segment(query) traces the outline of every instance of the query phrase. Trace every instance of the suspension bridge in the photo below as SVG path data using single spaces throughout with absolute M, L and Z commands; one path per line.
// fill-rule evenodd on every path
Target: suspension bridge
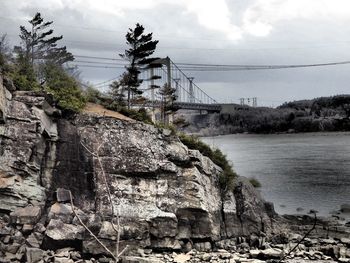
M 155 60 L 153 63 L 158 65 L 155 67 L 149 67 L 141 72 L 140 78 L 144 80 L 140 88 L 143 92 L 143 96 L 147 98 L 146 107 L 160 107 L 164 97 L 158 92 L 159 88 L 164 86 L 166 84 L 171 88 L 175 90 L 175 100 L 172 105 L 178 109 L 196 110 L 212 112 L 220 112 L 222 106 L 215 99 L 211 97 L 197 85 L 195 83 L 192 78 L 187 76 L 169 57 Z

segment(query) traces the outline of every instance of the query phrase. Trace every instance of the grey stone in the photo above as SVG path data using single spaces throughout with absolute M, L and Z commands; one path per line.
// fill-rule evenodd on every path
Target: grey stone
M 206 261 L 210 261 L 212 257 L 213 256 L 209 253 L 204 253 L 201 257 L 202 260 L 208 262 Z
M 73 260 L 68 258 L 69 257 L 55 257 L 54 259 L 54 263 L 74 263 L 74 262 Z
M 63 223 L 61 220 L 51 219 L 47 227 L 45 234 L 52 239 L 57 241 L 58 240 L 73 240 L 78 239 L 82 241 L 85 230 L 83 226 L 80 226 L 68 224 Z
M 70 202 L 70 191 L 63 188 L 57 188 L 56 193 L 56 198 L 58 202 Z
M 27 248 L 26 251 L 26 262 L 29 263 L 34 263 L 38 262 L 43 258 L 44 252 L 44 251 L 38 248 Z
M 132 256 L 126 256 L 122 258 L 122 262 L 125 263 L 162 263 L 164 262 L 158 259 L 153 257 L 151 258 L 147 258 Z
M 9 236 L 5 236 L 2 241 L 4 244 L 8 244 L 10 241 L 11 237 Z
M 191 259 L 191 255 L 187 254 L 180 254 L 175 256 L 174 257 L 174 262 L 177 263 L 183 263 L 187 262 Z
M 337 243 L 334 239 L 330 238 L 322 238 L 324 239 L 319 239 L 319 242 L 322 244 L 336 244 Z
M 258 256 L 262 253 L 261 250 L 257 249 L 253 249 L 255 250 L 250 250 L 249 253 L 250 254 L 252 258 L 258 258 Z
M 282 257 L 283 255 L 283 251 L 279 249 L 276 249 L 271 248 L 267 249 L 261 250 L 261 254 L 265 257 L 263 258 L 272 259 L 278 259 Z
M 151 240 L 151 246 L 154 248 L 159 249 L 163 249 L 180 250 L 181 248 L 181 246 L 178 240 L 174 238 L 168 237 L 164 237 L 164 238 L 153 240 Z
M 211 249 L 211 243 L 209 242 L 197 242 L 199 243 L 194 243 L 194 246 L 193 246 L 196 250 L 201 251 L 209 252 Z
M 31 232 L 34 228 L 34 226 L 30 224 L 24 224 L 22 228 L 22 233 L 27 234 Z
M 59 249 L 55 251 L 55 257 L 68 257 L 70 256 L 70 252 L 75 250 L 73 249 L 75 248 L 68 247 L 66 248 Z
M 65 223 L 71 223 L 73 219 L 73 211 L 70 204 L 66 204 L 55 202 L 50 208 L 48 216 L 49 219 L 58 219 L 64 222 Z
M 37 206 L 28 206 L 24 208 L 19 208 L 10 214 L 11 222 L 14 224 L 28 224 L 32 225 L 36 224 L 39 220 L 41 216 L 41 208 Z
M 40 223 L 37 223 L 34 228 L 34 232 L 35 231 L 39 233 L 42 233 L 46 231 L 46 229 L 44 225 Z
M 42 234 L 37 233 L 37 234 L 32 233 L 26 240 L 26 243 L 31 247 L 39 248 L 42 243 L 43 238 Z
M 14 254 L 16 254 L 19 249 L 21 246 L 22 245 L 15 242 L 10 245 L 8 245 L 7 250 L 7 252 Z
M 77 260 L 81 259 L 81 255 L 80 252 L 76 251 L 72 251 L 71 253 L 70 251 L 70 256 L 73 260 Z
M 340 238 L 340 242 L 347 245 L 350 245 L 350 238 Z

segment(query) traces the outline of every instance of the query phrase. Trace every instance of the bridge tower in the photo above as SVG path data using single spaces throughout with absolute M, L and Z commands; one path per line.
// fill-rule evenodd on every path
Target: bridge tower
M 181 91 L 179 85 L 180 78 L 176 78 L 178 79 L 173 79 L 175 82 L 175 95 L 177 99 L 181 100 Z
M 190 83 L 189 84 L 189 101 L 190 103 L 194 103 L 195 101 L 194 92 L 193 85 L 193 81 L 194 77 L 189 77 L 188 79 Z

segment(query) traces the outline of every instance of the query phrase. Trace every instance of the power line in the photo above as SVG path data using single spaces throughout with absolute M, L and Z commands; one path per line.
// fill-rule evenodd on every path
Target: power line
M 124 59 L 120 59 L 122 58 L 118 59 L 108 58 L 104 57 L 94 56 L 78 55 L 74 55 L 74 57 L 83 58 L 90 58 L 102 60 L 106 60 L 117 61 L 125 61 L 123 62 L 127 61 Z
M 91 61 L 75 60 L 74 61 L 74 62 L 81 63 L 96 64 L 111 65 L 125 66 L 128 64 L 116 63 L 105 62 Z
M 245 70 L 257 70 L 274 69 L 297 68 L 313 67 L 330 66 L 350 64 L 350 61 L 342 61 L 338 62 L 317 63 L 309 64 L 283 64 L 271 65 L 265 64 L 261 65 L 247 64 L 219 64 L 197 63 L 188 63 L 184 62 L 174 63 L 180 69 L 188 71 L 222 71 Z M 74 55 L 74 57 L 81 58 L 89 58 L 101 60 L 120 61 L 127 63 L 127 61 L 123 59 L 115 59 L 104 57 L 96 56 Z M 109 63 L 105 63 L 97 62 L 94 64 L 100 64 L 123 65 L 127 64 Z M 92 61 L 80 61 L 78 62 L 95 63 Z
M 189 71 L 223 71 L 246 70 L 259 70 L 276 69 L 299 68 L 313 67 L 330 66 L 350 64 L 350 61 L 342 61 L 340 62 L 319 63 L 309 64 L 293 64 L 287 65 L 289 64 L 283 65 L 238 65 L 230 64 L 232 65 L 224 64 L 206 64 L 186 63 L 177 63 L 181 69 Z
M 83 65 L 85 64 L 81 65 L 76 64 L 72 66 L 82 67 L 95 68 L 110 68 L 121 69 L 125 69 L 125 67 L 117 66 L 113 67 L 115 66 L 104 66 L 100 65 L 102 66 L 94 65 Z
M 118 79 L 120 77 L 114 77 L 114 78 L 101 82 L 94 84 L 93 84 L 95 87 L 103 85 L 101 86 L 103 86 L 107 84 L 107 83 Z

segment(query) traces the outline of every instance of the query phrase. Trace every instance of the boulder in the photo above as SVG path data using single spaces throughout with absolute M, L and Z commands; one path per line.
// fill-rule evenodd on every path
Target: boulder
M 52 239 L 57 241 L 66 240 L 77 240 L 75 239 L 81 240 L 83 239 L 83 235 L 85 231 L 84 227 L 76 225 L 68 224 L 63 223 L 61 220 L 53 219 L 51 219 L 47 227 L 45 234 Z
M 126 256 L 122 258 L 122 262 L 125 263 L 163 263 L 163 261 L 159 259 L 153 257 L 149 258 L 138 257 L 134 256 Z
M 55 202 L 50 208 L 48 216 L 48 219 L 59 219 L 65 223 L 71 223 L 74 217 L 72 208 L 70 204 L 66 204 Z
M 180 250 L 181 248 L 180 242 L 177 239 L 169 237 L 165 237 L 163 238 L 151 239 L 151 247 L 155 249 L 168 250 Z
M 261 250 L 261 256 L 262 254 L 263 258 L 268 259 L 278 259 L 282 258 L 283 254 L 283 250 L 274 248 L 269 248 L 267 249 Z
M 26 248 L 26 262 L 29 263 L 34 263 L 38 262 L 43 259 L 44 253 L 44 251 L 38 248 Z
M 43 235 L 39 233 L 34 233 L 30 234 L 26 240 L 26 245 L 27 243 L 29 247 L 33 247 L 38 248 L 41 246 L 43 239 Z
M 179 254 L 174 257 L 174 262 L 177 263 L 183 263 L 187 262 L 191 259 L 191 255 L 187 254 Z
M 16 224 L 27 224 L 32 225 L 36 224 L 39 220 L 41 216 L 41 211 L 42 213 L 41 207 L 35 206 L 26 206 L 28 207 L 20 208 L 16 209 L 15 211 L 10 214 L 11 223 Z
M 59 202 L 70 202 L 70 191 L 63 188 L 58 188 L 56 191 L 56 200 Z

